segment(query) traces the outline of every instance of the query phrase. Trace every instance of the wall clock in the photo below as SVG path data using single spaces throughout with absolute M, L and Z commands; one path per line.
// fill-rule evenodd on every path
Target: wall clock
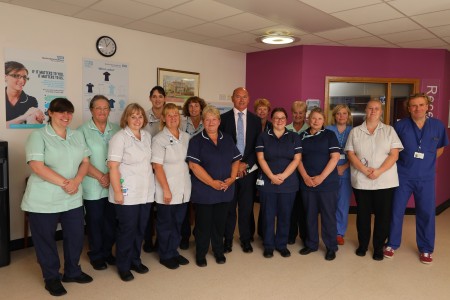
M 113 56 L 116 52 L 117 51 L 117 47 L 116 43 L 111 37 L 107 36 L 102 36 L 97 39 L 96 46 L 97 50 L 101 55 L 105 57 L 109 57 Z

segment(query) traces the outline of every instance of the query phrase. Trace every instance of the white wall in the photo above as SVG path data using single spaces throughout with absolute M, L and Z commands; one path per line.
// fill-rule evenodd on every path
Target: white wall
M 107 35 L 113 37 L 118 45 L 118 51 L 110 60 L 129 64 L 129 101 L 141 103 L 146 109 L 150 107 L 148 96 L 150 89 L 156 84 L 158 67 L 196 72 L 200 72 L 200 96 L 207 101 L 219 100 L 219 95 L 230 95 L 235 87 L 245 86 L 245 54 L 197 44 L 155 35 L 43 12 L 7 4 L 0 2 L 0 61 L 3 69 L 4 63 L 4 48 L 25 49 L 43 51 L 65 56 L 67 70 L 66 83 L 66 96 L 75 104 L 75 114 L 71 128 L 76 128 L 81 124 L 82 74 L 82 58 L 104 59 L 96 52 L 95 45 L 98 36 Z M 30 130 L 24 129 L 6 129 L 5 120 L 5 94 L 0 92 L 0 139 L 9 141 L 10 174 L 11 240 L 23 238 L 23 214 L 19 207 L 25 186 L 24 180 L 30 172 L 25 162 L 24 145 Z

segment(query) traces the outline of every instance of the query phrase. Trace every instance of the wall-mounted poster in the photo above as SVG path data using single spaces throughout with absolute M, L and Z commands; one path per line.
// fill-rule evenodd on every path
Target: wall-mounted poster
M 65 97 L 65 78 L 66 68 L 64 56 L 27 50 L 11 49 L 5 49 L 5 62 L 4 66 L 5 70 L 5 109 L 6 127 L 11 129 L 28 128 L 36 128 L 44 126 L 48 118 L 47 110 L 51 101 L 55 98 L 60 97 Z
M 195 96 L 199 96 L 199 84 L 200 74 L 195 72 L 182 71 L 162 68 L 157 68 L 157 79 L 158 85 L 163 87 L 166 93 L 166 101 L 175 103 L 178 105 L 183 106 L 184 102 L 190 97 Z
M 89 107 L 90 102 L 93 96 L 100 94 L 108 98 L 111 110 L 109 117 L 110 122 L 120 123 L 120 118 L 127 104 L 129 85 L 129 74 L 128 65 L 124 63 L 90 59 L 83 59 L 83 79 L 82 83 L 83 95 L 83 122 L 88 120 L 92 117 Z

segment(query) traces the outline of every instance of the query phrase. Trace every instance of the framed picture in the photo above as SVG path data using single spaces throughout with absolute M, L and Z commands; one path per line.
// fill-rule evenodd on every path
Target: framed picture
M 181 105 L 190 97 L 195 96 L 199 96 L 199 83 L 200 73 L 161 68 L 157 68 L 157 79 L 158 85 L 162 86 L 166 92 L 166 98 L 168 102 L 180 103 Z

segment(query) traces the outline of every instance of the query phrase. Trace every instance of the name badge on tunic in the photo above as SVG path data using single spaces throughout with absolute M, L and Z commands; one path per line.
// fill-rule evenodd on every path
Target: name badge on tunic
M 344 160 L 343 159 L 345 160 L 346 159 L 346 155 L 344 154 L 340 154 L 340 160 Z
M 420 159 L 424 159 L 424 153 L 419 152 L 415 152 L 414 154 L 414 158 Z
M 264 186 L 264 180 L 260 179 L 257 179 L 256 184 L 256 185 L 260 186 Z

